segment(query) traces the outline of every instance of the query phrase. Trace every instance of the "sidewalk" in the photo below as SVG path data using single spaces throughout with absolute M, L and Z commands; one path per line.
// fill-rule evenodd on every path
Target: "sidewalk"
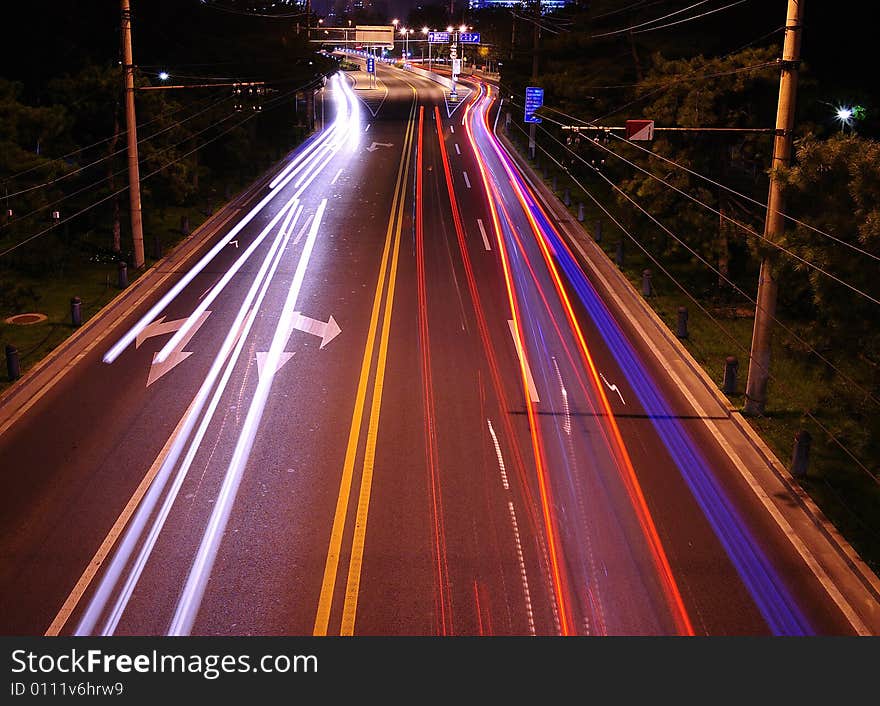
M 829 595 L 859 634 L 880 635 L 880 580 L 827 519 L 739 411 L 731 405 L 728 399 L 641 295 L 540 177 L 512 146 L 504 133 L 499 131 L 499 138 L 593 281 L 608 299 L 608 305 L 627 319 L 627 323 L 681 392 L 695 415 L 699 417 L 762 505 L 791 542 L 799 556 L 822 584 Z M 720 416 L 730 421 L 720 424 L 713 419 Z

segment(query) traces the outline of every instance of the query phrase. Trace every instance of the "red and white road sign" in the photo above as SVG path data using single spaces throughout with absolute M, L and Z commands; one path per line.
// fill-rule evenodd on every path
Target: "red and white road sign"
M 635 141 L 639 140 L 644 141 L 649 141 L 653 139 L 654 129 L 654 120 L 647 120 L 640 119 L 636 120 L 627 120 L 625 129 L 626 139 Z

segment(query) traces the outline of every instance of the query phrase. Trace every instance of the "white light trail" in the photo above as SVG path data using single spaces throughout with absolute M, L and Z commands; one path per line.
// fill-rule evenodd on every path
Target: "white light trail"
M 186 288 L 192 281 L 235 237 L 281 190 L 277 188 L 268 194 L 247 214 L 207 253 L 125 334 L 117 342 L 102 358 L 105 363 L 113 363 L 136 338 L 138 334 L 158 316 L 178 294 Z M 336 117 L 332 127 L 326 136 L 321 138 L 320 143 L 322 145 L 334 138 L 340 125 L 348 129 L 351 125 L 349 112 L 345 111 Z M 310 148 L 293 159 L 292 165 L 297 166 L 311 160 L 315 156 Z M 291 173 L 286 174 L 275 186 L 282 187 L 291 181 L 298 174 L 296 169 Z M 351 91 L 346 82 L 339 81 L 346 99 Z
M 215 502 L 213 511 L 168 631 L 168 635 L 188 635 L 192 629 L 237 492 L 243 472 L 252 448 L 279 362 L 292 330 L 298 297 L 326 206 L 328 201 L 323 198 L 316 212 L 296 270 L 264 364 L 265 375 L 260 379 L 242 428 L 222 486 Z
M 180 456 L 226 360 L 236 343 L 248 312 L 252 304 L 269 261 L 268 257 L 251 287 L 214 361 L 191 406 L 187 418 L 141 503 L 96 591 L 79 623 L 75 635 L 88 635 L 92 633 L 97 622 L 104 610 L 116 585 L 132 554 Z
M 157 354 L 154 360 L 154 364 L 164 362 L 190 330 L 201 315 L 219 295 L 267 236 L 274 228 L 285 213 L 292 214 L 293 205 L 298 200 L 292 197 L 282 208 L 226 272 L 199 304 L 175 333 Z
M 218 385 L 185 457 L 163 502 L 160 510 L 129 572 L 124 585 L 102 630 L 102 635 L 113 635 L 164 525 L 215 413 L 233 371 L 240 357 L 242 349 L 289 241 L 303 207 L 294 205 L 289 208 L 284 222 L 253 284 L 260 284 L 260 291 L 244 323 L 244 328 L 236 333 L 237 341 Z M 266 265 L 271 262 L 271 267 L 267 270 Z

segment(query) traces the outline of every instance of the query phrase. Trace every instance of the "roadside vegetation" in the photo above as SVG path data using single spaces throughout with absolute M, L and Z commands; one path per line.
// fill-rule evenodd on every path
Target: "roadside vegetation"
M 133 267 L 133 246 L 130 227 L 122 67 L 101 42 L 95 42 L 91 53 L 83 51 L 86 41 L 67 52 L 57 66 L 16 62 L 0 68 L 0 336 L 0 349 L 16 347 L 23 374 L 74 331 L 71 319 L 71 299 L 79 296 L 83 323 L 120 292 L 119 262 L 126 263 L 128 284 L 142 273 Z M 147 267 L 158 260 L 215 211 L 306 137 L 310 130 L 303 89 L 338 67 L 335 60 L 317 52 L 288 26 L 201 12 L 202 33 L 187 36 L 187 44 L 166 46 L 174 24 L 153 40 L 149 34 L 170 6 L 162 3 L 138 16 L 142 25 L 135 25 L 137 112 L 144 240 Z M 27 325 L 4 323 L 10 316 L 29 312 L 44 314 L 47 320 Z M 152 58 L 161 52 L 171 75 L 164 79 Z M 140 90 L 164 85 L 199 85 L 198 89 Z M 5 364 L 0 372 L 0 392 L 11 384 Z M 106 22 L 98 8 L 69 8 L 72 13 L 89 12 Z M 198 67 L 175 69 L 173 54 L 181 64 L 199 61 Z M 145 30 L 139 44 L 138 26 Z

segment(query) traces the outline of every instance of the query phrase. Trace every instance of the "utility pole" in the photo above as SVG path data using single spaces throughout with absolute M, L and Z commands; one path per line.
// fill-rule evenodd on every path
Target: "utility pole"
M 135 92 L 133 58 L 131 38 L 131 12 L 129 0 L 121 0 L 121 7 L 123 50 L 123 63 L 125 82 L 125 102 L 129 183 L 130 217 L 134 251 L 134 259 L 133 266 L 137 269 L 142 269 L 145 265 L 140 188 L 138 150 L 134 96 Z
M 775 175 L 775 169 L 790 165 L 801 40 L 804 0 L 788 0 L 776 127 L 764 237 L 769 241 L 775 241 L 782 235 L 784 228 L 782 185 Z M 767 387 L 771 354 L 772 322 L 776 312 L 778 285 L 775 272 L 774 254 L 768 250 L 763 256 L 760 271 L 751 351 L 743 413 L 749 415 L 763 415 L 767 399 Z
M 541 4 L 540 0 L 535 0 L 535 17 L 534 21 L 532 74 L 531 78 L 533 87 L 537 83 L 539 66 L 538 56 L 540 37 L 540 12 Z M 535 123 L 531 123 L 529 127 L 529 150 L 531 158 L 535 159 L 536 143 L 536 129 L 537 127 Z

